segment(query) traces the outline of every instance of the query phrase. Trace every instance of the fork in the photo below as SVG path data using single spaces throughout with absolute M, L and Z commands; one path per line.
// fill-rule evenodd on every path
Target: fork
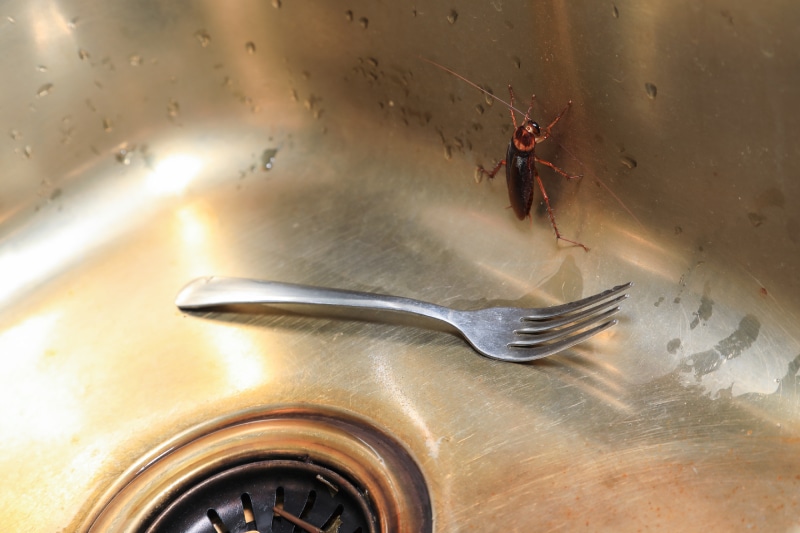
M 211 276 L 193 280 L 179 292 L 175 303 L 181 310 L 195 310 L 237 304 L 265 304 L 315 306 L 323 306 L 332 314 L 345 315 L 353 310 L 379 314 L 412 315 L 443 324 L 461 333 L 477 352 L 489 358 L 511 362 L 526 362 L 549 356 L 582 342 L 616 324 L 618 320 L 610 318 L 620 311 L 618 304 L 629 296 L 624 292 L 632 286 L 630 282 L 574 302 L 545 308 L 492 307 L 469 311 L 457 310 L 409 298 L 344 290 L 249 279 Z

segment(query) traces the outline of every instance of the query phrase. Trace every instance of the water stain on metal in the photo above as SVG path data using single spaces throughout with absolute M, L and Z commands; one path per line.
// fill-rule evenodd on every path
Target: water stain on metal
M 747 314 L 740 322 L 738 327 L 731 335 L 718 343 L 714 348 L 727 359 L 732 359 L 739 356 L 754 343 L 758 336 L 760 329 L 760 322 L 755 316 Z
M 708 321 L 712 315 L 714 302 L 710 296 L 710 286 L 707 282 L 704 287 L 703 295 L 701 297 L 701 301 L 698 310 L 695 314 L 695 317 L 690 324 L 690 329 L 694 329 L 699 325 L 701 320 L 704 322 Z
M 800 399 L 800 379 L 798 379 L 798 373 L 800 370 L 800 353 L 793 360 L 789 362 L 786 374 L 779 380 L 779 385 L 776 393 L 779 397 L 795 399 Z
M 737 358 L 757 340 L 760 330 L 760 322 L 755 316 L 748 314 L 740 321 L 739 325 L 735 331 L 715 345 L 712 349 L 690 355 L 681 362 L 680 369 L 684 372 L 694 372 L 695 378 L 699 381 L 703 376 L 716 370 L 727 360 Z
M 681 340 L 678 338 L 674 338 L 667 343 L 667 349 L 668 353 L 672 354 L 676 353 L 681 346 Z

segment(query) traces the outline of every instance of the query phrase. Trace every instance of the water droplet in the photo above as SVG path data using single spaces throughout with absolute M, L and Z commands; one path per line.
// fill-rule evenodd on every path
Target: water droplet
M 271 4 L 272 4 L 273 7 L 277 9 L 281 7 L 282 5 L 282 0 L 272 0 Z
M 751 212 L 747 214 L 748 219 L 753 226 L 754 227 L 758 227 L 762 225 L 767 219 L 765 216 L 758 213 Z
M 626 167 L 630 169 L 635 169 L 638 165 L 637 161 L 633 158 L 629 156 L 623 156 L 620 160 L 622 164 Z
M 612 4 L 612 14 L 614 18 L 619 18 L 619 11 L 616 5 Z
M 194 36 L 200 43 L 202 47 L 207 47 L 211 41 L 211 37 L 205 29 L 202 29 L 195 32 Z
M 69 29 L 75 29 L 79 21 L 79 17 L 75 17 L 69 21 L 67 25 Z
M 369 22 L 367 18 L 365 17 L 363 17 L 359 19 L 359 23 L 363 29 L 367 29 L 368 27 Z
M 294 89 L 292 89 L 291 92 L 290 97 L 292 102 L 297 102 L 299 99 L 297 91 Z
M 43 97 L 49 95 L 51 91 L 52 93 L 53 87 L 54 87 L 52 83 L 48 83 L 46 84 L 41 86 L 38 90 L 36 94 L 37 97 Z
M 180 107 L 178 102 L 170 98 L 167 108 L 168 116 L 173 119 L 178 117 L 180 111 Z
M 517 69 L 520 69 L 521 67 L 521 61 L 519 57 L 514 57 L 513 60 L 514 64 Z
M 155 156 L 149 149 L 149 147 L 146 143 L 137 148 L 147 168 L 151 169 L 151 170 L 155 169 Z
M 320 102 L 320 99 L 312 94 L 304 101 L 304 105 L 307 110 L 313 110 L 317 107 L 316 105 L 319 100 Z
M 275 158 L 279 150 L 275 148 L 270 148 L 263 151 L 261 157 L 261 169 L 266 172 L 272 169 L 274 164 Z
M 111 132 L 113 129 L 113 124 L 111 120 L 107 118 L 104 118 L 102 122 L 104 131 L 107 132 Z
M 444 156 L 447 161 L 452 160 L 452 149 L 449 145 L 445 145 L 444 148 Z
M 26 145 L 23 150 L 23 154 L 27 159 L 31 159 L 32 157 L 32 148 L 30 145 Z
M 649 83 L 645 83 L 645 87 L 647 95 L 650 99 L 655 99 L 657 94 L 657 88 L 655 84 Z
M 476 112 L 480 115 L 482 115 L 484 112 L 484 107 L 479 104 L 478 103 L 475 107 Z
M 454 10 L 450 10 L 452 11 L 446 16 L 447 20 L 451 25 L 455 23 L 456 22 L 458 17 L 458 13 Z
M 81 60 L 87 60 L 91 57 L 88 51 L 82 48 L 81 47 L 78 51 L 78 55 Z
M 42 65 L 38 65 L 37 68 L 38 71 L 41 72 L 47 72 L 48 70 L 46 66 Z
M 354 15 L 352 11 L 351 10 L 347 10 L 345 13 L 345 17 L 348 22 L 352 22 L 354 19 Z
M 378 67 L 378 60 L 374 58 L 370 57 L 366 60 L 368 64 L 374 68 Z
M 129 58 L 129 64 L 134 67 L 140 66 L 142 63 L 142 57 L 139 55 L 131 55 Z
M 117 162 L 126 166 L 130 165 L 132 156 L 133 150 L 129 150 L 127 147 L 123 147 L 115 153 L 115 158 Z
M 11 129 L 9 133 L 10 137 L 14 140 L 18 140 L 22 139 L 22 135 L 18 130 L 12 129 Z
M 251 41 L 247 42 L 245 46 L 247 53 L 251 55 L 255 53 L 256 49 L 256 48 L 255 44 Z
M 6 19 L 10 24 L 14 24 L 16 22 L 14 18 L 10 16 L 7 16 Z

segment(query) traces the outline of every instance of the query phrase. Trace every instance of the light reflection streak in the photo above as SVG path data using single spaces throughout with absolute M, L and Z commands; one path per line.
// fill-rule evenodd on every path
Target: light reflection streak
M 29 15 L 32 25 L 32 33 L 37 44 L 40 48 L 45 49 L 52 46 L 51 41 L 71 35 L 71 27 L 67 20 L 61 12 L 57 3 L 53 2 L 49 3 L 46 7 L 42 7 L 37 3 L 31 2 L 31 9 Z
M 156 200 L 182 192 L 201 170 L 204 164 L 200 158 L 179 154 L 164 159 L 155 170 L 144 176 L 144 184 L 138 179 L 126 180 L 108 179 L 93 189 L 63 196 L 62 204 L 81 206 L 78 212 L 64 208 L 62 212 L 41 213 L 7 237 L 0 247 L 0 306 L 7 305 L 16 296 L 33 287 L 39 286 L 49 278 L 85 257 L 89 251 L 115 238 L 131 225 L 131 220 L 144 220 L 148 214 L 158 206 Z
M 395 380 L 393 374 L 384 361 L 378 360 L 375 366 L 375 372 L 377 380 L 384 388 L 387 395 L 397 403 L 402 411 L 412 422 L 419 430 L 424 437 L 425 442 L 428 449 L 428 455 L 435 460 L 438 457 L 441 438 L 435 438 L 425 422 L 425 418 L 420 414 L 411 401 L 405 394 Z
M 182 193 L 199 172 L 203 166 L 201 161 L 197 158 L 189 155 L 180 154 L 166 158 L 157 165 L 152 173 L 147 177 L 146 184 L 149 191 L 157 196 L 162 196 L 173 195 Z
M 230 327 L 222 325 L 203 329 L 217 349 L 218 361 L 225 370 L 228 385 L 235 391 L 247 390 L 266 383 L 268 375 L 263 354 L 263 348 L 256 344 L 251 336 L 251 332 L 239 327 Z
M 63 376 L 47 360 L 58 355 L 48 351 L 52 340 L 52 333 L 60 318 L 60 313 L 53 312 L 48 314 L 36 315 L 0 333 L 0 353 L 2 357 L 3 369 L 0 385 L 0 434 L 6 442 L 14 442 L 17 436 L 26 440 L 48 440 L 74 434 L 81 426 L 81 410 L 69 383 L 65 382 Z
M 211 355 L 224 371 L 226 387 L 235 391 L 250 389 L 264 384 L 269 377 L 264 347 L 253 339 L 253 333 L 240 327 L 232 327 L 222 324 L 216 324 L 203 330 L 208 337 L 210 344 L 216 348 Z M 176 213 L 178 239 L 185 252 L 180 255 L 188 262 L 183 267 L 188 277 L 206 275 L 217 270 L 214 241 L 212 227 L 214 220 L 213 213 L 202 204 L 196 203 L 180 208 Z M 193 169 L 195 165 L 190 162 L 182 168 Z M 174 168 L 171 163 L 165 168 Z M 176 158 L 172 161 L 182 161 Z M 165 187 L 164 191 L 171 190 Z
M 204 221 L 202 216 L 197 209 L 190 207 L 183 207 L 177 213 L 180 228 L 181 240 L 186 246 L 190 246 L 194 249 L 201 247 L 209 240 L 207 221 Z

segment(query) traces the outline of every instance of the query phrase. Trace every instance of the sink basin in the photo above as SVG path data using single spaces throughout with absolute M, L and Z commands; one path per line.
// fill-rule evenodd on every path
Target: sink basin
M 110 492 L 192 427 L 254 411 L 315 410 L 364 421 L 392 439 L 418 468 L 429 495 L 433 530 L 739 530 L 800 531 L 800 334 L 800 215 L 800 154 L 793 136 L 800 126 L 795 4 L 659 2 L 541 2 L 531 8 L 495 3 L 393 5 L 362 1 L 305 5 L 291 1 L 94 3 L 10 0 L 0 16 L 4 88 L 1 103 L 3 179 L 0 183 L 0 480 L 3 523 L 8 530 L 69 531 L 89 529 Z M 556 356 L 530 364 L 508 364 L 481 357 L 459 338 L 443 332 L 282 314 L 266 308 L 185 315 L 174 306 L 175 294 L 189 280 L 204 275 L 239 276 L 401 295 L 464 309 L 498 303 L 536 307 L 560 304 L 631 280 L 636 284 L 615 328 Z M 539 169 L 562 235 L 587 245 L 589 252 L 557 241 L 537 189 L 530 219 L 515 218 L 503 179 L 475 181 L 475 166 L 489 167 L 504 156 L 513 128 L 508 108 L 419 57 L 435 60 L 505 100 L 509 83 L 523 111 L 535 91 L 532 117 L 544 127 L 572 100 L 570 108 L 535 154 L 582 179 L 566 180 L 542 164 Z

